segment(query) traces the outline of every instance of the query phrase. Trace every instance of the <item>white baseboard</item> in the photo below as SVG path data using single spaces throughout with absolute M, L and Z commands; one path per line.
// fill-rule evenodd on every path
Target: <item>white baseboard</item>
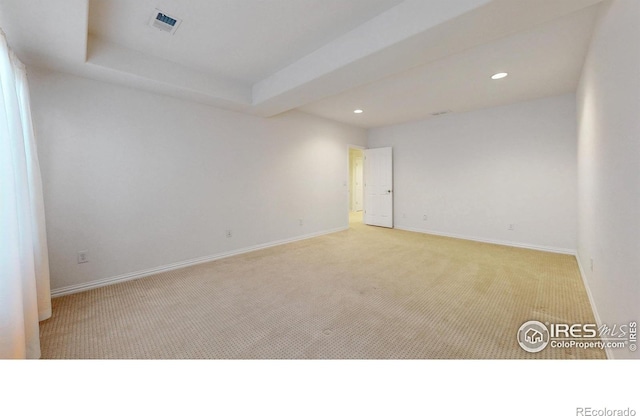
M 342 231 L 347 230 L 349 226 L 332 229 L 281 240 L 256 245 L 240 249 L 173 263 L 144 270 L 124 274 L 120 275 L 54 289 L 51 292 L 51 297 L 58 297 L 80 292 L 86 291 L 126 281 L 137 279 L 164 272 L 221 259 L 237 255 L 307 239 Z
M 497 240 L 477 237 L 429 230 L 400 226 L 395 226 L 396 229 L 408 231 L 434 235 L 454 238 L 480 242 L 506 246 L 516 247 L 548 252 L 563 254 L 576 255 L 577 251 L 573 249 L 561 248 L 528 244 L 501 240 Z
M 596 323 L 599 328 L 602 326 L 602 321 L 599 315 L 592 293 L 590 289 L 582 263 L 580 257 L 577 252 L 575 256 L 578 264 L 579 269 L 582 280 L 586 290 L 591 307 Z M 605 352 L 608 359 L 614 359 L 613 353 L 610 348 L 605 348 Z

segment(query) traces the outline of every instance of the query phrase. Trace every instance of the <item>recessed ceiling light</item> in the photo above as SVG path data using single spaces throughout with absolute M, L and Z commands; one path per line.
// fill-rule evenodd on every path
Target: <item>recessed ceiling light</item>
M 355 115 L 356 114 L 360 114 L 363 113 L 363 110 L 361 109 L 358 109 L 354 110 Z
M 499 72 L 501 73 L 497 73 L 491 76 L 491 79 L 496 80 L 504 78 L 508 76 L 508 73 L 504 72 Z

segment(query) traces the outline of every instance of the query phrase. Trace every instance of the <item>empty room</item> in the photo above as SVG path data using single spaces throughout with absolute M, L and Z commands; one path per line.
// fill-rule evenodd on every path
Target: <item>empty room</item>
M 633 0 L 514 1 L 510 0 L 284 0 L 272 1 L 82 0 L 46 1 L 0 0 L 3 108 L 1 119 L 0 358 L 88 359 L 636 359 L 640 255 L 640 2 Z

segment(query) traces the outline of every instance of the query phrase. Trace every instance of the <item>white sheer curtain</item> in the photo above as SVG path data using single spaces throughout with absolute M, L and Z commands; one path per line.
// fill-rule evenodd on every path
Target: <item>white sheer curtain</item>
M 0 241 L 0 358 L 40 358 L 39 321 L 51 317 L 48 256 L 46 240 L 41 179 L 31 118 L 29 96 L 25 67 L 8 47 L 4 33 L 0 30 Z

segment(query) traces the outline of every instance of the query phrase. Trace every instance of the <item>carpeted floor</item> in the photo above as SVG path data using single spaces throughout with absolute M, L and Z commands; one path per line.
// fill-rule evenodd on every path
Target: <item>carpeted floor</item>
M 570 256 L 367 226 L 354 220 L 347 231 L 280 246 L 68 296 L 53 299 L 53 317 L 41 324 L 42 358 L 129 358 L 178 359 L 194 358 L 257 359 L 358 359 L 605 358 L 604 351 L 549 348 L 534 354 L 523 351 L 516 342 L 516 332 L 523 322 L 534 319 L 544 322 L 571 323 L 595 322 L 574 256 Z

